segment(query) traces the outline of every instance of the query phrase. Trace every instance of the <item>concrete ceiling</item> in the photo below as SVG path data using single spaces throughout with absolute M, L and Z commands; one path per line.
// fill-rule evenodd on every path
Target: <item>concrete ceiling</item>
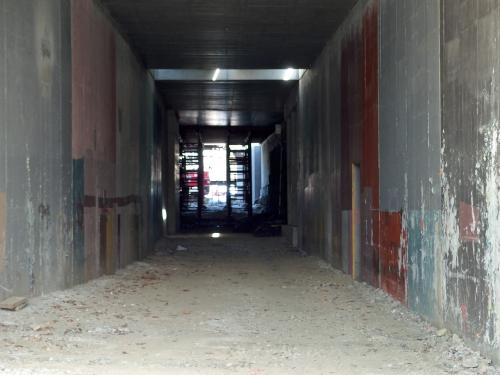
M 149 69 L 264 69 L 309 68 L 357 0 L 129 0 L 98 0 L 106 8 Z M 185 125 L 238 126 L 268 126 L 282 121 L 283 105 L 294 84 L 280 81 L 216 82 L 160 81 L 158 85 L 168 107 L 176 111 L 181 124 Z
M 165 99 L 169 108 L 179 110 L 194 110 L 199 109 L 221 111 L 261 111 L 278 112 L 282 111 L 285 101 L 296 82 L 272 81 L 233 81 L 223 82 L 201 81 L 159 81 L 157 84 L 158 89 Z
M 309 67 L 357 0 L 141 0 L 100 0 L 107 9 L 144 60 L 148 68 L 185 68 L 202 69 L 229 68 L 233 69 L 284 68 L 288 67 L 303 68 Z
M 282 123 L 283 119 L 283 112 L 241 111 L 221 111 L 199 110 L 178 110 L 177 114 L 180 126 L 185 126 L 200 125 L 212 127 L 225 127 L 229 125 L 232 127 L 249 127 L 247 126 L 262 127 L 273 126 Z
M 297 81 L 227 81 L 223 82 L 201 81 L 158 81 L 157 86 L 169 108 L 177 111 L 180 124 L 187 125 L 230 126 L 266 126 L 280 123 L 283 119 L 283 107 L 292 87 L 296 85 Z

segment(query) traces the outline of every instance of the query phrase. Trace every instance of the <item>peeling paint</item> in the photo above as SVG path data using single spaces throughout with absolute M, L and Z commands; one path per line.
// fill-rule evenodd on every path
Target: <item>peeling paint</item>
M 0 192 L 0 272 L 4 271 L 6 264 L 6 195 L 4 192 Z
M 500 33 L 500 1 L 468 2 L 430 0 L 403 2 L 395 0 L 366 1 L 358 2 L 311 69 L 300 81 L 296 99 L 297 113 L 289 142 L 298 150 L 289 154 L 290 170 L 296 170 L 296 189 L 291 189 L 289 212 L 296 212 L 297 218 L 291 217 L 299 231 L 301 247 L 312 252 L 321 244 L 330 243 L 323 238 L 326 232 L 341 240 L 330 250 L 334 265 L 346 271 L 352 270 L 351 216 L 351 165 L 359 165 L 363 175 L 361 215 L 363 280 L 380 286 L 414 310 L 464 336 L 500 359 L 500 199 L 500 156 L 498 151 L 500 106 L 498 102 Z M 372 6 L 378 10 L 378 44 L 378 63 L 378 134 L 368 134 L 364 127 L 373 110 L 373 100 L 367 100 L 367 83 L 373 82 L 366 67 L 367 47 L 367 22 Z M 324 220 L 325 200 L 319 193 L 324 186 L 329 186 L 335 220 Z M 323 159 L 332 157 L 316 145 L 323 141 L 319 135 L 330 131 L 331 148 L 338 151 L 327 165 Z M 293 95 L 287 108 L 295 108 Z M 324 118 L 335 119 L 327 124 L 323 123 Z M 369 175 L 362 172 L 370 164 Z M 327 181 L 322 178 L 326 175 L 335 176 Z
M 491 285 L 488 304 L 490 310 L 489 325 L 494 328 L 494 337 L 487 342 L 496 347 L 500 344 L 500 298 L 497 294 L 500 290 L 500 187 L 499 164 L 498 145 L 500 141 L 499 134 L 499 123 L 496 121 L 487 127 L 489 128 L 485 137 L 485 148 L 486 152 L 485 157 L 486 181 L 485 192 L 487 205 L 486 206 L 486 214 L 487 224 L 485 236 L 487 249 L 484 258 L 488 279 Z
M 128 245 L 129 262 L 147 254 L 158 233 L 148 229 L 156 227 L 148 222 L 155 219 L 158 202 L 160 140 L 159 135 L 162 109 L 157 99 L 153 80 L 107 17 L 92 0 L 38 0 L 34 1 L 0 1 L 0 136 L 2 143 L 0 156 L 0 300 L 12 294 L 37 295 L 71 286 L 98 275 L 99 261 L 94 250 L 99 233 L 93 224 L 102 212 L 109 209 L 114 224 L 118 213 L 129 218 L 130 241 L 119 241 Z M 123 127 L 123 138 L 116 133 L 117 89 L 122 89 L 120 104 L 135 113 Z M 115 225 L 105 229 L 110 240 L 109 258 L 117 258 Z M 125 194 L 116 194 L 116 183 L 131 180 Z M 96 197 L 94 207 L 84 207 L 86 195 Z M 131 81 L 136 85 L 121 87 L 117 81 Z M 115 259 L 108 261 L 110 273 L 114 269 Z M 124 152 L 118 153 L 116 146 L 120 141 Z M 116 55 L 116 42 L 120 45 L 121 56 Z M 103 202 L 112 204 L 115 208 L 101 207 Z M 115 174 L 117 167 L 122 173 L 119 179 Z M 133 171 L 137 179 L 129 178 Z M 118 72 L 117 65 L 125 68 Z M 121 159 L 118 168 L 116 157 Z

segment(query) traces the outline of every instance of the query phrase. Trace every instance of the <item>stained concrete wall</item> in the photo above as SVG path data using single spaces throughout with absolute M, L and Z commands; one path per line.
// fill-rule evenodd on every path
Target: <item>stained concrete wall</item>
M 442 189 L 443 203 L 442 212 L 443 240 L 440 259 L 443 276 L 441 287 L 443 310 L 443 317 L 450 326 L 463 332 L 470 338 L 481 343 L 500 359 L 500 281 L 499 277 L 500 261 L 500 200 L 499 155 L 500 82 L 498 73 L 500 69 L 500 0 L 455 1 L 445 0 L 442 6 L 442 144 Z
M 71 268 L 72 250 L 71 138 L 70 39 L 70 7 L 66 1 L 44 0 L 22 0 L 18 1 L 0 0 L 0 228 L 0 299 L 13 294 L 38 294 L 71 284 L 71 277 L 66 271 Z
M 78 225 L 74 230 L 82 229 L 82 248 L 76 248 L 79 257 L 75 259 L 75 270 L 84 270 L 77 281 L 82 281 L 94 278 L 105 272 L 109 273 L 113 272 L 116 251 L 113 225 L 116 223 L 114 206 L 107 201 L 116 197 L 116 44 L 114 29 L 103 14 L 97 9 L 92 1 L 82 0 L 72 0 L 72 9 L 72 140 L 73 158 L 75 165 L 75 188 L 82 196 L 76 197 L 75 207 L 83 209 L 83 221 L 78 220 Z M 76 171 L 82 171 L 82 175 Z
M 116 197 L 121 197 L 121 204 L 116 205 L 115 218 L 117 226 L 116 234 L 117 250 L 116 267 L 121 267 L 140 257 L 140 237 L 138 232 L 140 228 L 140 199 L 139 190 L 141 185 L 140 174 L 141 161 L 140 157 L 140 146 L 139 141 L 145 115 L 144 106 L 144 86 L 148 81 L 147 74 L 124 40 L 117 36 L 115 45 L 116 51 L 116 107 L 116 177 Z
M 299 239 L 298 244 L 303 250 L 320 255 L 355 278 L 381 288 L 435 323 L 442 324 L 467 338 L 494 358 L 499 359 L 500 309 L 496 293 L 500 290 L 499 269 L 500 188 L 498 147 L 499 133 L 498 74 L 499 68 L 499 0 L 456 1 L 452 0 L 360 0 L 314 65 L 300 81 L 298 93 L 291 96 L 286 108 L 290 184 L 289 189 L 289 225 L 298 225 Z M 353 185 L 353 172 L 358 167 L 360 172 L 359 186 Z M 359 190 L 359 203 L 352 195 Z
M 377 41 L 377 28 L 369 25 L 363 26 L 365 14 L 372 14 L 374 6 L 365 1 L 360 1 L 354 8 L 350 15 L 326 47 L 312 69 L 308 70 L 300 81 L 297 94 L 290 98 L 286 110 L 289 189 L 288 225 L 298 225 L 298 244 L 303 250 L 321 255 L 346 272 L 353 272 L 353 257 L 348 251 L 352 240 L 346 236 L 342 236 L 342 227 L 349 228 L 351 219 L 351 164 L 359 165 L 362 157 L 361 136 L 363 124 L 367 125 L 364 129 L 369 130 L 374 118 L 373 113 L 363 113 L 363 100 L 377 100 L 372 94 L 377 87 L 375 82 L 370 82 L 374 86 L 364 88 L 363 73 L 370 62 L 376 70 L 378 59 L 363 60 L 372 52 L 362 48 L 364 38 L 375 38 L 375 50 Z M 376 27 L 377 14 L 373 12 L 372 19 Z M 366 172 L 366 181 L 371 180 Z
M 109 19 L 92 0 L 72 0 L 72 84 L 73 92 L 72 111 L 73 147 L 75 210 L 82 210 L 75 227 L 75 252 L 78 256 L 74 263 L 75 270 L 83 272 L 77 276 L 77 281 L 85 281 L 105 273 L 112 273 L 118 268 L 146 255 L 153 246 L 155 239 L 162 235 L 161 218 L 162 192 L 161 185 L 161 132 L 164 114 L 156 95 L 154 81 L 113 26 Z
M 382 287 L 391 293 L 396 294 L 413 309 L 432 317 L 439 316 L 437 305 L 439 297 L 437 288 L 436 255 L 439 248 L 439 219 L 441 203 L 440 178 L 440 133 L 441 129 L 440 80 L 440 2 L 436 0 L 409 1 L 380 1 L 380 127 L 379 132 L 380 146 L 380 189 L 381 239 L 394 239 L 380 247 L 381 258 L 385 260 L 381 265 L 381 277 Z M 394 272 L 390 269 L 391 265 L 397 265 Z
M 116 217 L 117 253 L 116 266 L 121 267 L 146 255 L 163 231 L 160 219 L 163 196 L 161 184 L 162 172 L 162 145 L 170 138 L 163 136 L 166 117 L 161 101 L 157 95 L 154 81 L 149 72 L 145 70 L 140 61 L 123 38 L 115 32 L 116 81 L 116 115 L 115 119 L 116 135 Z M 165 149 L 169 145 L 165 143 Z
M 163 112 L 156 95 L 154 82 L 104 13 L 90 0 L 61 1 L 57 0 L 18 1 L 0 0 L 0 167 L 0 299 L 12 295 L 35 295 L 70 286 L 113 271 L 146 254 L 160 234 L 161 166 L 161 135 Z

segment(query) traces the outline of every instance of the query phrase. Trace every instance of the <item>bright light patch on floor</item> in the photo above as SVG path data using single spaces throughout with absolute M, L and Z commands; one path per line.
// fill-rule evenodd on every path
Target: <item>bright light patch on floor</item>
M 221 236 L 221 234 L 219 233 L 212 233 L 211 237 L 214 238 L 220 238 Z
M 167 211 L 164 207 L 162 210 L 162 217 L 164 222 L 166 222 L 167 218 Z

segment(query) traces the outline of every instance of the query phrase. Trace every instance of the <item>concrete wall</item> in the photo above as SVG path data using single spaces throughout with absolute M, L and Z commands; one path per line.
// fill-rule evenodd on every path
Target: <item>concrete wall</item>
M 163 196 L 161 183 L 163 162 L 161 149 L 168 146 L 165 142 L 170 139 L 163 129 L 166 122 L 166 116 L 160 99 L 156 93 L 155 83 L 150 73 L 146 71 L 127 43 L 121 36 L 116 34 L 115 39 L 116 55 L 116 194 L 117 199 L 116 212 L 119 257 L 117 266 L 121 267 L 147 254 L 157 238 L 164 233 L 160 219 Z
M 179 139 L 179 125 L 174 111 L 168 111 L 166 124 L 167 128 L 165 143 L 165 151 L 164 155 L 165 167 L 165 173 L 164 186 L 166 199 L 163 206 L 166 210 L 167 215 L 166 230 L 166 234 L 172 235 L 178 232 L 180 228 L 180 185 L 179 154 L 180 150 Z
M 500 282 L 499 276 L 500 262 L 500 190 L 499 167 L 500 158 L 498 154 L 500 106 L 500 82 L 498 74 L 500 67 L 500 0 L 458 2 L 447 0 L 442 2 L 442 144 L 442 188 L 443 204 L 442 211 L 443 241 L 440 260 L 443 276 L 441 287 L 444 318 L 448 324 L 483 344 L 499 359 L 500 345 Z
M 251 150 L 252 180 L 252 204 L 259 200 L 261 195 L 261 187 L 262 179 L 261 175 L 262 155 L 262 148 L 261 144 L 251 144 L 252 152 Z
M 271 168 L 271 153 L 280 143 L 280 135 L 273 133 L 267 139 L 263 141 L 261 145 L 260 166 L 260 175 L 261 179 L 260 183 L 261 189 L 261 193 L 260 191 L 262 197 L 267 197 L 269 193 L 269 189 Z
M 286 196 L 281 196 L 284 194 L 281 190 L 286 183 L 280 180 L 281 170 L 281 156 L 283 148 L 282 137 L 283 137 L 281 128 L 279 132 L 275 132 L 262 142 L 260 149 L 260 193 L 261 203 L 264 207 L 264 212 L 273 215 L 278 215 L 285 214 L 284 209 L 287 207 L 279 207 L 283 198 L 286 202 Z
M 161 233 L 161 187 L 161 135 L 163 111 L 156 97 L 154 82 L 102 11 L 90 0 L 61 1 L 57 0 L 18 1 L 0 0 L 0 7 L 0 165 L 0 299 L 12 295 L 35 295 L 67 287 L 115 270 L 146 254 Z
M 499 274 L 500 182 L 498 167 L 499 116 L 498 89 L 500 22 L 498 0 L 457 1 L 453 0 L 361 0 L 356 6 L 313 66 L 300 81 L 298 93 L 291 96 L 286 108 L 288 142 L 289 204 L 289 225 L 298 225 L 299 245 L 303 250 L 320 255 L 355 278 L 381 288 L 422 315 L 461 334 L 493 357 L 499 360 L 500 309 L 496 294 L 500 287 Z M 359 188 L 353 184 L 353 172 L 358 167 L 360 175 Z M 359 190 L 359 202 L 354 198 Z
M 83 270 L 83 274 L 78 277 L 78 282 L 94 278 L 105 272 L 111 273 L 115 266 L 111 263 L 115 258 L 116 251 L 113 225 L 116 223 L 114 207 L 106 202 L 116 196 L 116 50 L 114 30 L 103 14 L 96 8 L 92 1 L 82 0 L 72 0 L 72 140 L 73 158 L 75 165 L 75 191 L 83 195 L 76 197 L 75 209 L 83 209 L 82 221 L 78 218 L 76 231 L 81 228 L 83 235 L 83 248 L 76 247 L 75 270 Z M 78 185 L 83 182 L 83 189 Z
M 43 0 L 22 0 L 18 1 L 0 0 L 0 228 L 0 299 L 13 294 L 38 294 L 72 284 L 71 276 L 65 271 L 71 269 L 72 249 L 71 139 L 70 40 L 70 5 L 65 1 Z
M 407 302 L 410 307 L 433 318 L 438 316 L 437 302 L 439 297 L 435 285 L 440 281 L 436 279 L 436 257 L 439 247 L 439 218 L 441 203 L 440 178 L 440 132 L 441 128 L 440 81 L 440 2 L 435 0 L 407 1 L 391 1 L 380 1 L 380 127 L 379 132 L 380 146 L 380 194 L 381 234 L 380 245 L 382 287 L 389 292 L 398 295 L 402 302 Z
M 84 281 L 115 270 L 147 254 L 156 239 L 162 234 L 161 221 L 161 127 L 164 115 L 155 95 L 154 81 L 144 69 L 127 44 L 113 27 L 107 16 L 90 0 L 72 0 L 72 62 L 73 114 L 72 118 L 75 208 L 79 213 L 75 228 L 75 255 L 74 269 L 83 273 L 77 276 L 77 281 Z
M 312 69 L 308 70 L 300 81 L 297 95 L 293 95 L 288 102 L 286 111 L 289 190 L 288 224 L 298 226 L 298 241 L 303 250 L 321 255 L 346 272 L 353 272 L 355 261 L 350 251 L 351 239 L 347 236 L 342 236 L 342 227 L 347 231 L 351 222 L 351 169 L 353 164 L 359 165 L 363 156 L 362 139 L 363 130 L 369 134 L 376 125 L 377 118 L 372 113 L 377 104 L 377 81 L 364 88 L 364 74 L 371 63 L 370 76 L 374 79 L 373 68 L 376 72 L 378 60 L 371 50 L 363 48 L 363 41 L 375 39 L 369 48 L 377 48 L 377 8 L 361 0 L 324 50 Z M 363 166 L 368 194 L 372 194 L 370 168 Z M 369 145 L 376 143 L 376 131 L 374 139 L 366 138 L 366 153 L 370 151 Z M 365 99 L 371 112 L 363 113 Z M 371 155 L 373 160 L 377 160 L 376 155 Z

